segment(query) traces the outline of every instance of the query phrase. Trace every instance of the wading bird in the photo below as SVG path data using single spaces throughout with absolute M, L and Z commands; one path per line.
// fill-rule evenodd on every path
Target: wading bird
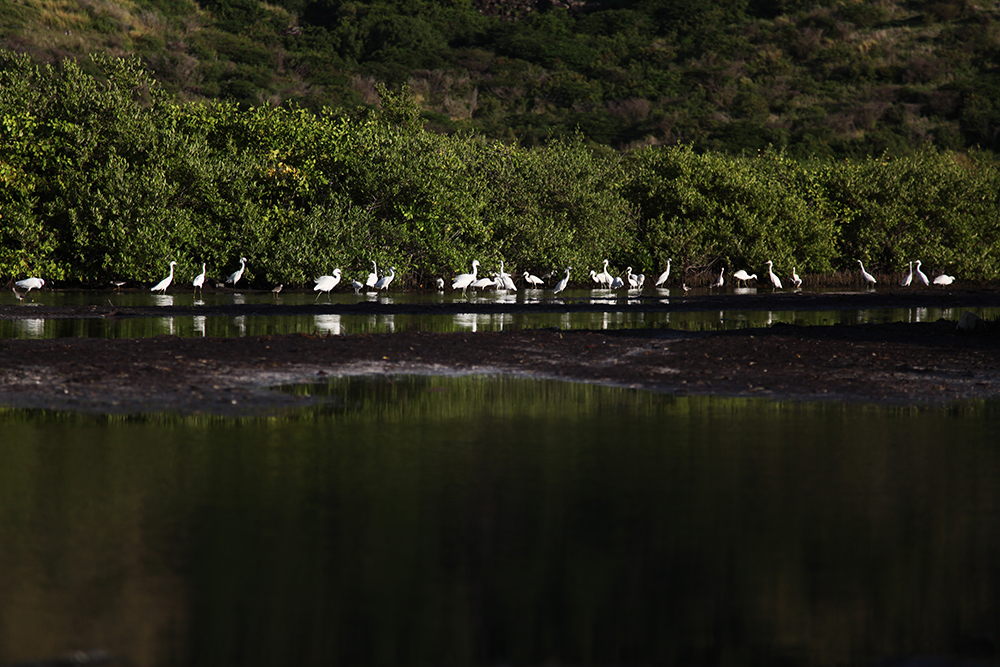
M 171 261 L 169 265 L 170 269 L 169 275 L 149 290 L 154 292 L 159 291 L 165 293 L 173 279 L 174 271 L 174 266 L 178 263 L 175 261 Z
M 383 275 L 383 277 L 378 280 L 374 287 L 375 291 L 377 292 L 383 289 L 388 289 L 388 287 L 393 280 L 395 275 L 394 271 L 394 267 L 391 267 L 389 275 Z
M 530 287 L 534 288 L 538 288 L 544 285 L 543 280 L 525 270 L 524 277 L 526 282 Z M 594 271 L 591 272 L 592 277 L 596 275 Z
M 713 287 L 722 288 L 724 285 L 724 273 L 725 269 L 723 267 L 720 271 L 720 277 L 709 287 Z
M 315 280 L 314 290 L 318 292 L 316 301 L 318 301 L 320 295 L 324 292 L 326 292 L 329 298 L 330 291 L 339 284 L 341 277 L 341 268 L 336 268 L 332 273 L 332 275 L 325 275 L 321 276 Z
M 475 290 L 479 290 L 491 287 L 497 287 L 499 279 L 495 277 L 496 273 L 493 277 L 489 277 L 479 278 L 469 285 L 469 287 Z
M 235 287 L 236 283 L 240 280 L 243 274 L 245 269 L 246 260 L 245 256 L 240 258 L 241 265 L 239 269 L 233 273 L 226 279 L 225 283 L 231 283 Z
M 568 284 L 569 279 L 570 275 L 571 267 L 567 267 L 566 272 L 566 276 L 559 281 L 554 289 L 553 294 L 557 294 L 565 290 Z
M 923 285 L 928 286 L 929 282 L 928 277 L 921 270 L 921 260 L 915 260 L 915 267 L 918 279 Z
M 45 282 L 44 279 L 33 277 L 18 281 L 14 284 L 29 292 L 33 289 L 39 289 L 44 286 Z
M 869 273 L 864 269 L 863 264 L 861 260 L 857 260 L 859 264 L 863 280 L 868 285 L 874 287 L 877 281 L 874 276 Z
M 461 289 L 464 295 L 466 290 L 477 278 L 477 271 L 480 264 L 478 260 L 473 260 L 472 265 L 472 272 L 470 273 L 458 275 L 454 280 L 452 285 L 452 289 Z
M 280 284 L 271 289 L 273 297 L 277 297 L 282 290 L 283 288 L 283 284 Z
M 774 289 L 782 289 L 782 284 L 779 277 L 773 272 L 773 263 L 770 259 L 766 263 L 768 266 L 769 277 L 772 285 Z
M 352 280 L 352 287 L 354 290 L 355 294 L 359 294 L 361 289 L 365 287 L 364 284 L 356 280 Z
M 801 287 L 802 281 L 798 275 L 796 271 L 796 267 L 793 267 L 792 276 L 792 281 L 796 289 Z
M 635 289 L 639 287 L 638 277 L 632 273 L 632 268 L 630 265 L 626 270 L 626 276 L 629 288 L 631 289 Z
M 668 259 L 667 265 L 665 270 L 657 279 L 655 283 L 654 287 L 659 287 L 666 282 L 669 277 L 671 266 L 671 259 Z
M 900 283 L 902 287 L 907 287 L 911 284 L 913 276 L 913 263 L 911 260 L 909 263 L 909 270 L 907 274 Z
M 374 287 L 377 282 L 378 282 L 377 265 L 375 261 L 373 261 L 373 271 L 368 276 L 364 284 L 368 287 Z
M 12 287 L 12 289 L 13 293 L 18 300 L 19 302 L 23 302 L 24 299 L 26 295 L 26 293 L 22 293 L 17 291 L 16 287 Z
M 611 275 L 607 269 L 609 262 L 606 258 L 603 262 L 603 267 L 602 271 L 598 276 L 601 280 L 602 284 L 608 287 L 611 287 L 613 280 Z
M 445 285 L 444 279 L 442 277 L 438 277 L 436 280 L 436 286 L 439 291 L 443 290 Z
M 938 276 L 933 279 L 933 284 L 946 286 L 947 285 L 951 285 L 955 280 L 954 276 L 950 276 L 943 274 Z
M 751 279 L 757 280 L 756 274 L 749 274 L 744 270 L 741 269 L 736 271 L 732 276 L 742 283 L 745 288 L 746 282 Z
M 207 264 L 203 263 L 203 268 L 201 274 L 195 277 L 192 284 L 195 289 L 195 291 L 202 290 L 205 281 L 206 275 L 206 265 Z
M 518 291 L 511 276 L 504 271 L 504 263 L 501 259 L 500 264 L 500 268 L 498 278 L 498 287 L 504 289 L 515 291 Z

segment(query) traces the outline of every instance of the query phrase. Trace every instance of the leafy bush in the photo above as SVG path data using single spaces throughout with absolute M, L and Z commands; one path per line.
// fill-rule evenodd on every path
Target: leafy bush
M 379 85 L 380 108 L 349 112 L 327 109 L 317 113 L 296 106 L 243 108 L 232 102 L 174 104 L 137 61 L 94 57 L 94 76 L 74 61 L 40 67 L 26 57 L 0 52 L 0 273 L 99 284 L 117 276 L 134 282 L 160 279 L 168 261 L 178 261 L 177 276 L 193 275 L 206 262 L 211 275 L 222 277 L 247 256 L 247 280 L 255 284 L 302 284 L 339 266 L 348 275 L 365 273 L 372 262 L 396 267 L 401 287 L 464 271 L 475 258 L 490 272 L 503 261 L 507 270 L 560 271 L 571 265 L 577 278 L 609 259 L 614 267 L 654 273 L 670 258 L 690 272 L 760 266 L 770 258 L 779 268 L 821 273 L 848 268 L 859 258 L 876 271 L 896 271 L 912 258 L 968 279 L 996 278 L 1000 242 L 1000 169 L 989 153 L 965 155 L 925 148 L 900 158 L 795 161 L 785 151 L 771 148 L 738 156 L 681 145 L 620 153 L 592 146 L 581 134 L 528 147 L 502 143 L 470 132 L 443 136 L 424 130 L 419 106 L 406 88 L 395 93 Z

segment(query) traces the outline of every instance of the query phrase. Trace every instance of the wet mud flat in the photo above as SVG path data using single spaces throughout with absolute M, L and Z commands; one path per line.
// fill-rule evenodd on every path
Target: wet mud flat
M 493 333 L 405 333 L 326 336 L 300 334 L 238 338 L 180 338 L 169 336 L 140 339 L 72 338 L 0 341 L 0 406 L 107 413 L 133 413 L 165 410 L 178 413 L 255 414 L 292 408 L 316 400 L 274 390 L 277 385 L 326 381 L 334 377 L 363 374 L 508 374 L 625 386 L 678 395 L 714 395 L 889 403 L 903 405 L 944 405 L 954 401 L 1000 397 L 1000 336 L 958 332 L 954 321 L 809 327 L 778 325 L 764 329 L 690 333 L 666 329 L 604 331 L 543 329 Z M 925 291 L 894 294 L 787 294 L 671 299 L 669 304 L 633 299 L 623 308 L 754 309 L 820 309 L 1000 306 L 1000 295 L 991 289 L 966 292 Z M 608 309 L 591 303 L 554 302 L 539 304 L 441 304 L 396 306 L 369 302 L 349 305 L 294 306 L 295 312 L 511 312 L 528 308 L 563 309 Z M 0 317 L 129 317 L 182 315 L 184 308 L 127 309 L 89 306 L 77 308 L 0 308 Z M 198 308 L 201 315 L 279 314 L 281 306 Z

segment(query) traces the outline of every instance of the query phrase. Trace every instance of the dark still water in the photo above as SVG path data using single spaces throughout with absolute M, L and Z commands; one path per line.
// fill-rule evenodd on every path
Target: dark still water
M 920 655 L 994 657 L 1000 617 L 1000 411 L 992 404 L 925 410 L 676 397 L 574 384 L 474 378 L 351 379 L 295 391 L 326 394 L 324 405 L 306 411 L 252 419 L 159 416 L 106 418 L 13 411 L 0 412 L 0 663 L 48 657 L 100 648 L 134 665 L 607 665 L 870 664 L 879 659 Z

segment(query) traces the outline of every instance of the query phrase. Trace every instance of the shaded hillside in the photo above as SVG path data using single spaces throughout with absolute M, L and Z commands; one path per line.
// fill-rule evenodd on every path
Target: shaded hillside
M 246 105 L 295 103 L 309 109 L 379 104 L 376 84 L 408 85 L 421 107 L 428 128 L 440 132 L 471 131 L 528 145 L 579 131 L 592 142 L 618 148 L 684 142 L 700 150 L 740 151 L 783 146 L 795 157 L 906 154 L 925 143 L 956 151 L 978 146 L 996 152 L 1000 147 L 1000 7 L 997 3 L 965 1 L 925 2 L 786 1 L 777 3 L 674 0 L 613 0 L 587 3 L 577 0 L 346 1 L 342 0 L 204 0 L 200 5 L 188 0 L 14 0 L 0 6 L 0 45 L 51 62 L 100 50 L 115 55 L 137 54 L 177 99 L 230 99 Z

